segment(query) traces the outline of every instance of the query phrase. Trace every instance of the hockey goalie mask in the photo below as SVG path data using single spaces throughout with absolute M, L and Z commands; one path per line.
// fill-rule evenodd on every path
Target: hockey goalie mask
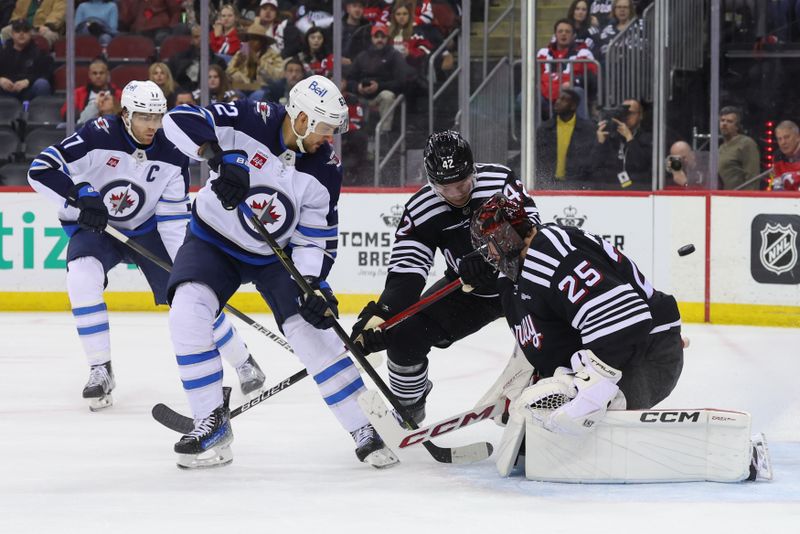
M 525 246 L 524 238 L 530 233 L 532 225 L 522 204 L 516 201 L 509 199 L 500 193 L 496 193 L 475 212 L 471 222 L 471 236 L 473 245 L 476 249 L 480 249 L 484 259 L 511 280 L 516 282 L 520 268 L 520 255 Z

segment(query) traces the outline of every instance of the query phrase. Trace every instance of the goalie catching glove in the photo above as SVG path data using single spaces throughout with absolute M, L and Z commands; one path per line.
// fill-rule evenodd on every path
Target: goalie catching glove
M 370 301 L 362 311 L 353 327 L 351 335 L 351 340 L 360 346 L 365 355 L 385 350 L 386 346 L 385 333 L 377 327 L 391 317 L 391 313 L 386 305 Z
M 298 311 L 304 320 L 316 328 L 324 330 L 332 327 L 338 317 L 338 301 L 335 297 L 329 285 L 324 281 L 320 282 L 318 278 L 309 276 L 304 278 L 314 290 L 314 294 L 298 297 Z
M 537 422 L 546 429 L 553 432 L 574 435 L 582 435 L 593 430 L 597 422 L 603 419 L 609 407 L 616 409 L 625 409 L 625 399 L 617 384 L 621 377 L 621 372 L 609 366 L 596 357 L 591 350 L 580 350 L 571 357 L 572 370 L 560 366 L 551 378 L 541 380 L 524 391 L 512 406 L 511 413 L 520 417 Z

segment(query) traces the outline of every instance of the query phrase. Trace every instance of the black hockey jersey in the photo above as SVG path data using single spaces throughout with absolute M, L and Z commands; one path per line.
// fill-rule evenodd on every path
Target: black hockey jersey
M 539 227 L 524 258 L 517 284 L 505 283 L 502 296 L 503 308 L 509 325 L 526 357 L 543 377 L 551 376 L 558 366 L 569 366 L 570 357 L 575 351 L 585 348 L 592 349 L 600 359 L 620 370 L 634 354 L 646 344 L 649 335 L 680 327 L 680 316 L 674 297 L 655 290 L 634 263 L 610 244 L 599 237 L 574 227 L 547 224 Z
M 402 218 L 395 235 L 385 288 L 380 299 L 392 313 L 396 313 L 417 301 L 423 289 L 437 249 L 441 250 L 447 264 L 446 277 L 451 280 L 457 279 L 460 259 L 474 250 L 470 235 L 470 223 L 473 212 L 495 193 L 501 192 L 508 197 L 523 201 L 527 213 L 533 223 L 538 224 L 540 219 L 537 207 L 511 169 L 502 165 L 477 163 L 476 168 L 476 184 L 468 204 L 462 208 L 455 208 L 445 201 L 427 184 L 414 194 L 406 204 Z M 479 287 L 472 293 L 480 296 L 497 296 L 497 289 L 493 283 L 491 287 Z

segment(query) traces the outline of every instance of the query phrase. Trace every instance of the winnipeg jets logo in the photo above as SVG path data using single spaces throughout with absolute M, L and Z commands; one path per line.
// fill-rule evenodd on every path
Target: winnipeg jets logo
M 123 213 L 128 209 L 133 207 L 136 203 L 135 199 L 130 196 L 130 188 L 126 188 L 125 190 L 119 193 L 110 195 L 111 211 L 112 215 L 118 215 Z
M 246 203 L 267 229 L 277 240 L 287 239 L 294 227 L 297 210 L 293 204 L 291 198 L 281 190 L 268 186 L 258 186 L 251 189 Z M 263 239 L 253 226 L 250 220 L 245 217 L 239 209 L 237 213 L 241 225 L 248 234 L 258 241 L 263 241 Z
M 108 210 L 109 218 L 114 221 L 120 222 L 132 219 L 140 212 L 145 202 L 146 197 L 144 189 L 134 183 L 124 180 L 115 180 L 100 188 L 99 192 Z

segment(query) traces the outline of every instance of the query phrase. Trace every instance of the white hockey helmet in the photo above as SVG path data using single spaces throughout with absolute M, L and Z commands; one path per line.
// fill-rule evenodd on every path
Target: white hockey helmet
M 140 81 L 134 80 L 127 83 L 122 92 L 121 103 L 122 110 L 127 110 L 127 116 L 123 115 L 122 119 L 125 127 L 129 135 L 139 144 L 143 144 L 135 135 L 132 130 L 131 121 L 134 113 L 157 114 L 162 115 L 167 112 L 167 104 L 166 99 L 162 91 L 158 85 L 152 81 Z
M 301 151 L 305 152 L 301 141 L 311 133 L 316 133 L 322 135 L 331 135 L 345 133 L 348 129 L 349 119 L 348 107 L 341 93 L 335 84 L 324 76 L 314 75 L 297 83 L 290 92 L 286 110 L 291 119 L 292 132 L 298 137 L 298 145 Z M 308 128 L 302 137 L 294 128 L 294 122 L 302 111 L 308 116 Z

